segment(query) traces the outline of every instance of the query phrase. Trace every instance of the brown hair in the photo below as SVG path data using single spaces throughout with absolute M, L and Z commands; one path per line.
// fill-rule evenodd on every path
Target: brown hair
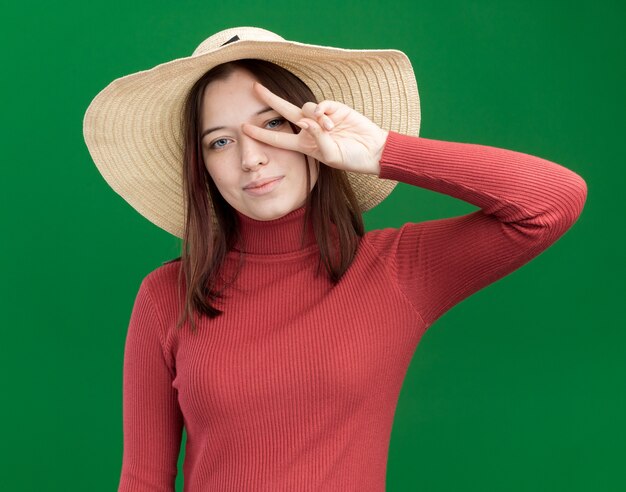
M 180 289 L 183 273 L 186 283 L 186 296 L 183 313 L 177 324 L 178 329 L 188 315 L 195 332 L 194 312 L 214 318 L 223 312 L 212 305 L 210 301 L 221 297 L 222 289 L 217 289 L 218 274 L 228 251 L 239 238 L 239 223 L 235 211 L 220 194 L 205 166 L 202 155 L 200 137 L 202 100 L 206 86 L 213 81 L 226 79 L 237 68 L 245 69 L 257 80 L 271 91 L 299 107 L 309 101 L 317 102 L 310 88 L 299 78 L 287 70 L 268 61 L 253 59 L 242 59 L 221 64 L 209 70 L 196 82 L 187 95 L 183 111 L 184 160 L 183 165 L 183 185 L 185 206 L 187 210 L 181 256 L 171 261 L 181 261 L 178 280 Z M 360 237 L 365 233 L 360 208 L 345 172 L 315 161 L 319 168 L 318 178 L 312 191 L 310 185 L 310 167 L 307 159 L 307 194 L 305 206 L 305 223 L 311 219 L 315 236 L 320 250 L 320 258 L 333 284 L 337 283 L 353 261 Z M 338 233 L 338 248 L 331 236 L 332 228 L 331 223 L 335 225 Z M 210 203 L 213 205 L 218 227 L 214 227 Z M 301 129 L 287 120 L 295 134 Z M 240 268 L 244 258 L 243 250 L 240 254 Z

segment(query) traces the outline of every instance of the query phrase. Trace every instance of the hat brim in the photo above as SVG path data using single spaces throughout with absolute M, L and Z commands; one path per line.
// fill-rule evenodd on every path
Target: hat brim
M 183 145 L 182 131 L 183 101 L 193 84 L 208 70 L 225 62 L 246 58 L 263 59 L 279 65 L 293 73 L 306 83 L 319 101 L 326 99 L 340 101 L 366 116 L 382 128 L 409 135 L 418 136 L 421 116 L 417 85 L 410 61 L 403 52 L 395 50 L 354 50 L 305 44 L 292 41 L 264 41 L 242 40 L 196 55 L 178 59 L 114 80 L 93 99 L 86 111 L 83 122 L 84 139 L 95 164 L 109 185 L 145 218 L 179 238 L 183 238 L 185 214 L 182 185 Z M 346 172 L 363 212 L 373 208 L 391 193 L 397 182 L 366 174 Z

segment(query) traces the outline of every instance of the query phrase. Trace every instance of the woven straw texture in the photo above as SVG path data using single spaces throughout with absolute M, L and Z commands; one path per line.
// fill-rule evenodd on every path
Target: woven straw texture
M 242 58 L 254 58 L 266 60 L 286 68 L 305 82 L 319 101 L 326 99 L 340 101 L 366 116 L 382 128 L 409 135 L 418 136 L 420 124 L 420 106 L 416 80 L 408 57 L 398 50 L 351 50 L 286 41 L 278 35 L 259 28 L 239 27 L 222 31 L 208 38 L 196 48 L 191 57 L 181 58 L 114 80 L 95 97 L 87 109 L 83 123 L 84 139 L 94 162 L 107 183 L 137 211 L 156 225 L 178 237 L 183 238 L 185 215 L 182 182 L 183 147 L 182 130 L 182 111 L 184 98 L 191 87 L 206 71 L 221 63 Z M 370 210 L 390 194 L 397 182 L 365 174 L 347 172 L 362 211 Z M 240 38 L 222 46 L 234 36 Z

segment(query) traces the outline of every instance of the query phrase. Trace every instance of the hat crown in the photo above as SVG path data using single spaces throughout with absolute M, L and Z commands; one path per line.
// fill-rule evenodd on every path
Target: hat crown
M 270 31 L 256 27 L 236 27 L 226 29 L 214 34 L 203 41 L 194 51 L 192 56 L 196 56 L 213 50 L 222 46 L 230 41 L 240 41 L 244 40 L 261 41 L 284 41 L 284 38 Z

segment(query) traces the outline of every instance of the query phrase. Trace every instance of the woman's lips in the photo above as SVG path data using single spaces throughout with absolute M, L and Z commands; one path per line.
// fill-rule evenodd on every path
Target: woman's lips
M 274 189 L 279 185 L 283 178 L 284 177 L 280 177 L 263 185 L 258 187 L 252 188 L 245 188 L 244 191 L 254 196 L 258 196 L 266 194 L 270 192 Z

